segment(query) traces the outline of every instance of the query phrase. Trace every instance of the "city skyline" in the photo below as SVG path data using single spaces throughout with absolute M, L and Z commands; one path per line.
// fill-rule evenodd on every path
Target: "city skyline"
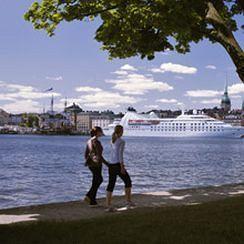
M 54 109 L 59 111 L 64 108 L 65 97 L 68 97 L 68 105 L 74 102 L 79 104 L 85 110 L 104 110 L 109 109 L 116 112 L 123 111 L 129 106 L 135 107 L 139 112 L 154 109 L 175 109 L 182 108 L 187 109 L 219 106 L 227 79 L 229 92 L 233 108 L 241 108 L 242 101 L 244 96 L 244 85 L 237 76 L 234 66 L 223 48 L 216 44 L 212 44 L 205 40 L 198 44 L 193 44 L 191 53 L 182 55 L 172 52 L 157 54 L 154 61 L 141 60 L 139 57 L 122 60 L 115 60 L 109 61 L 106 53 L 100 50 L 101 45 L 93 40 L 94 31 L 99 22 L 68 23 L 62 24 L 57 31 L 55 36 L 51 38 L 47 37 L 44 31 L 34 31 L 30 23 L 24 21 L 23 15 L 33 1 L 29 0 L 24 3 L 3 2 L 0 11 L 0 30 L 2 34 L 0 38 L 0 108 L 12 113 L 21 112 L 41 112 L 44 107 L 49 108 L 50 98 L 54 96 L 55 103 Z M 243 46 L 243 30 L 234 34 Z M 51 92 L 44 92 L 50 87 L 55 89 Z M 11 14 L 4 9 L 11 8 Z

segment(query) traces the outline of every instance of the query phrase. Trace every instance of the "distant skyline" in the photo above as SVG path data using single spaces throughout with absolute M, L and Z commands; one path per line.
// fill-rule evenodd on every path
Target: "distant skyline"
M 233 108 L 240 108 L 244 97 L 244 86 L 235 72 L 235 68 L 225 50 L 219 44 L 211 44 L 207 39 L 197 44 L 192 44 L 191 52 L 185 55 L 178 54 L 174 52 L 158 53 L 153 61 L 142 60 L 138 57 L 123 60 L 119 59 L 109 61 L 106 52 L 100 50 L 101 44 L 92 39 L 99 22 L 82 22 L 64 23 L 58 28 L 54 37 L 48 37 L 44 31 L 34 31 L 32 25 L 23 19 L 23 15 L 33 1 L 29 0 L 23 1 L 9 1 L 1 0 L 0 18 L 0 108 L 12 113 L 29 112 L 42 112 L 44 106 L 47 111 L 50 107 L 50 99 L 53 94 L 55 101 L 54 110 L 63 110 L 66 96 L 68 99 L 68 105 L 74 102 L 79 104 L 83 110 L 102 110 L 109 109 L 116 112 L 125 111 L 128 106 L 133 106 L 139 111 L 146 111 L 152 109 L 175 109 L 180 108 L 189 109 L 219 106 L 226 82 L 228 81 L 229 94 Z M 234 34 L 244 49 L 244 40 L 243 29 Z M 241 16 L 237 22 L 241 25 Z M 45 91 L 52 87 L 53 91 Z

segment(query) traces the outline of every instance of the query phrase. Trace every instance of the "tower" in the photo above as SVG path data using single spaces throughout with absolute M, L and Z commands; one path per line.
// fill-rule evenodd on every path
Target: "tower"
M 65 97 L 64 108 L 65 113 L 66 112 L 67 104 L 67 97 Z
M 225 90 L 221 100 L 221 107 L 224 111 L 226 113 L 230 111 L 231 109 L 231 101 L 228 95 L 228 86 L 226 82 Z
M 51 101 L 51 113 L 55 112 L 54 111 L 54 98 L 52 94 Z

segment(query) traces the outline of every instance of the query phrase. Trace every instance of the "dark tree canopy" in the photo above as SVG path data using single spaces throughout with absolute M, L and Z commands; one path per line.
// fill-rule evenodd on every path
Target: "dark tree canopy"
M 239 28 L 234 18 L 235 15 L 244 15 L 244 0 L 142 0 L 43 0 L 38 2 L 34 2 L 28 11 L 25 15 L 25 19 L 33 23 L 35 29 L 45 29 L 51 37 L 60 22 L 78 20 L 82 21 L 86 19 L 92 20 L 98 16 L 103 21 L 96 32 L 95 39 L 103 44 L 103 49 L 108 51 L 111 58 L 125 58 L 138 55 L 142 58 L 146 57 L 150 60 L 154 58 L 155 52 L 163 52 L 168 49 L 175 50 L 180 53 L 185 53 L 190 51 L 190 42 L 196 43 L 206 38 L 213 43 L 220 43 L 228 53 L 236 67 L 240 78 L 244 83 L 244 53 L 241 47 L 236 40 L 233 34 Z

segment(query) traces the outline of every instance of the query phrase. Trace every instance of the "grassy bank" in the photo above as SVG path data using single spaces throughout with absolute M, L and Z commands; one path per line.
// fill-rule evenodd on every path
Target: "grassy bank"
M 201 205 L 185 206 L 173 207 L 138 209 L 129 212 L 112 215 L 108 213 L 107 217 L 85 220 L 69 222 L 42 222 L 19 224 L 0 226 L 0 243 L 5 244 L 11 243 L 18 244 L 36 243 L 49 244 L 56 243 L 58 244 L 99 243 L 170 243 L 175 244 L 180 243 L 192 243 L 235 244 L 244 244 L 244 196 L 239 196 L 215 202 L 205 203 Z

